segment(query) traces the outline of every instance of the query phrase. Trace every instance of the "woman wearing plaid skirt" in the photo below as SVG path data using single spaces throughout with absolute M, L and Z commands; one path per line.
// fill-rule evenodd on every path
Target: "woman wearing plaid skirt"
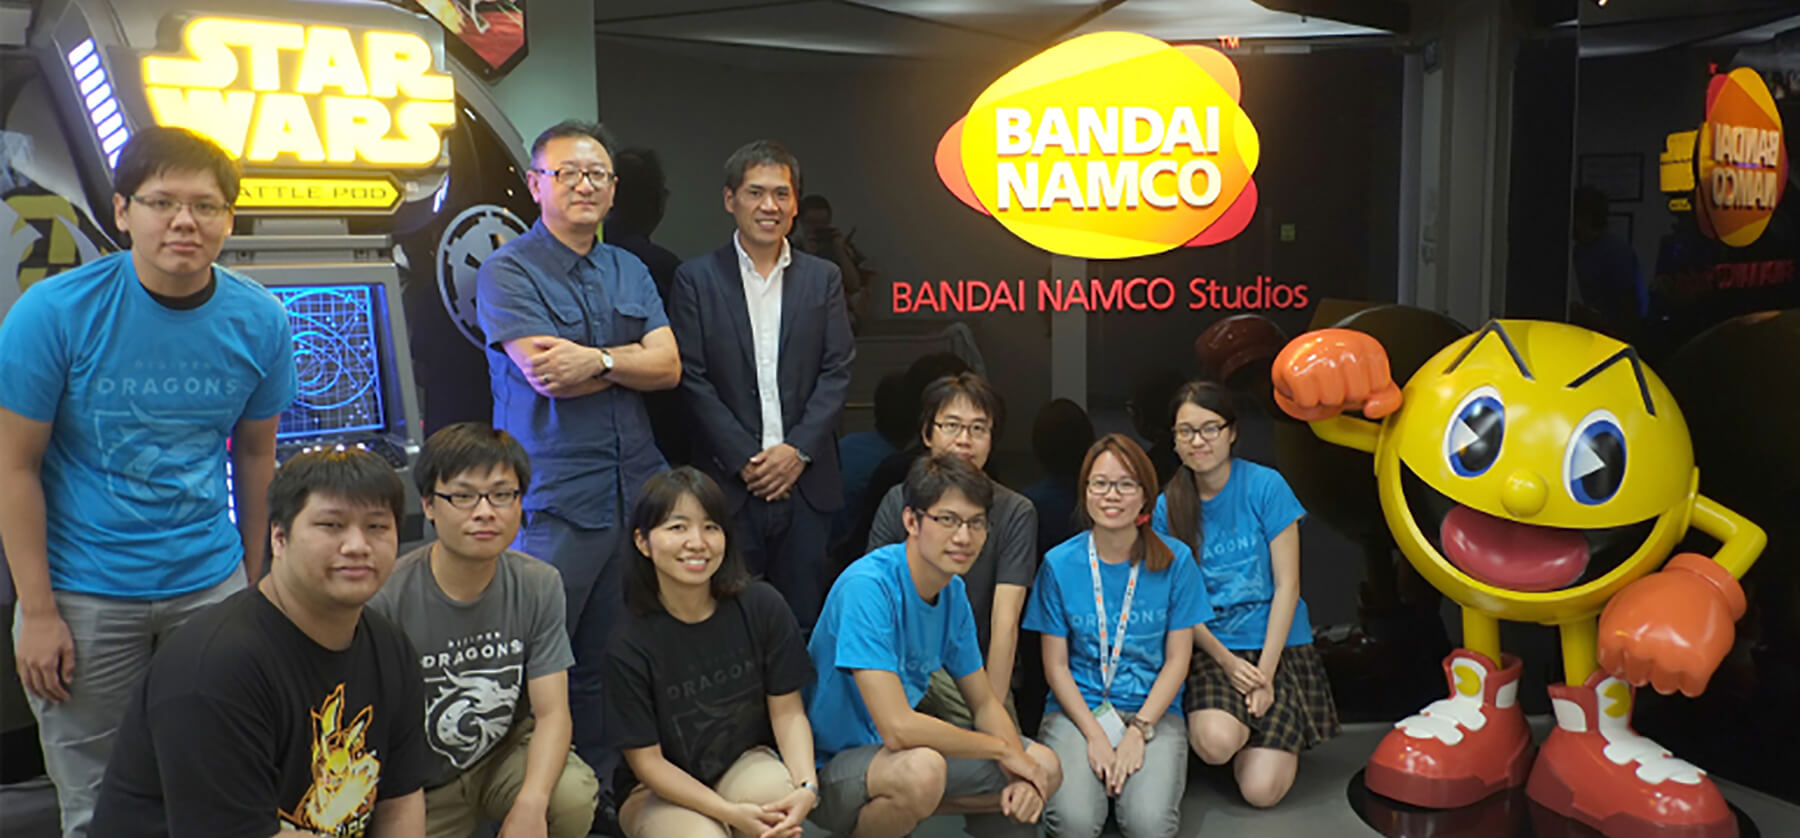
M 1306 604 L 1299 597 L 1299 520 L 1306 512 L 1276 470 L 1231 456 L 1236 418 L 1228 392 L 1214 383 L 1195 381 L 1181 387 L 1174 400 L 1173 417 L 1177 451 L 1183 461 L 1156 504 L 1153 527 L 1189 545 L 1199 559 L 1215 616 L 1194 630 L 1196 649 L 1184 697 L 1189 743 L 1208 765 L 1231 764 L 1242 795 L 1252 806 L 1268 807 L 1280 802 L 1293 784 L 1300 752 L 1334 736 L 1341 729 L 1324 667 L 1314 647 Z

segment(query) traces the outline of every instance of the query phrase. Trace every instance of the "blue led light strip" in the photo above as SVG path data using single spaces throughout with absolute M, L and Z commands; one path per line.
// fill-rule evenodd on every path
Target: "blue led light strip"
M 68 52 L 65 57 L 87 109 L 88 119 L 110 167 L 116 167 L 120 148 L 129 138 L 130 132 L 115 96 L 99 52 L 93 38 L 88 38 Z

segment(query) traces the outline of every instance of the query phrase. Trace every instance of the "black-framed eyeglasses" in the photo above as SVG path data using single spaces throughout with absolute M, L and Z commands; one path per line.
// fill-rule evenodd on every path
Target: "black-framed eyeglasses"
M 184 205 L 196 220 L 206 222 L 217 221 L 233 211 L 234 207 L 228 203 L 206 200 L 186 201 L 160 196 L 146 197 L 132 194 L 127 200 L 144 208 L 153 215 L 163 219 L 173 218 Z
M 1210 442 L 1218 439 L 1225 430 L 1229 427 L 1229 423 L 1208 423 L 1198 427 L 1183 425 L 1176 426 L 1173 430 L 1176 439 L 1182 442 L 1189 443 L 1199 440 Z
M 1124 478 L 1117 480 L 1110 480 L 1105 478 L 1093 477 L 1087 482 L 1087 490 L 1090 495 L 1103 496 L 1116 489 L 1123 496 L 1133 496 L 1139 494 L 1142 490 L 1142 485 L 1132 478 Z
M 474 509 L 481 500 L 485 499 L 496 509 L 511 507 L 523 495 L 519 489 L 504 489 L 480 493 L 462 492 L 446 493 L 433 491 L 435 496 L 446 501 L 452 506 L 459 509 Z
M 977 422 L 965 424 L 955 420 L 934 421 L 933 425 L 941 432 L 952 439 L 967 431 L 972 439 L 980 439 L 987 438 L 991 432 L 991 426 L 986 423 Z
M 946 529 L 953 532 L 960 528 L 967 526 L 971 534 L 979 534 L 985 532 L 989 522 L 986 516 L 981 516 L 965 519 L 955 513 L 947 512 L 935 514 L 922 510 L 918 512 L 922 518 L 930 519 Z
M 585 170 L 573 167 L 562 167 L 556 169 L 532 168 L 530 171 L 552 177 L 559 185 L 569 189 L 577 188 L 580 183 L 584 179 L 597 189 L 608 188 L 616 179 L 616 174 L 606 169 L 597 169 Z

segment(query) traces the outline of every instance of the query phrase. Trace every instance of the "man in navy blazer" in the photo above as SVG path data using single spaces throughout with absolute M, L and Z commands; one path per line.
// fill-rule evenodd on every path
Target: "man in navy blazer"
M 837 423 L 846 399 L 854 350 L 838 266 L 789 247 L 787 235 L 796 215 L 801 171 L 797 160 L 781 145 L 767 140 L 750 143 L 734 152 L 725 165 L 724 206 L 738 224 L 732 242 L 677 269 L 667 306 L 684 369 L 680 386 L 692 435 L 694 463 L 720 483 L 734 509 L 734 539 L 751 572 L 762 574 L 785 596 L 803 631 L 810 632 L 824 599 L 824 564 L 831 514 L 844 504 L 836 444 Z

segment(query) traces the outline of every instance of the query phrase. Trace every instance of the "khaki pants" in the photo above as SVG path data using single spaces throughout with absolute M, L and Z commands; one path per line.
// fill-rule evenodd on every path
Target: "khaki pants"
M 943 668 L 932 673 L 927 691 L 915 709 L 921 713 L 969 730 L 974 729 L 972 714 L 955 680 Z M 1016 728 L 1019 724 L 1013 694 L 1009 689 L 1004 705 Z
M 620 823 L 626 838 L 730 838 L 744 835 L 703 814 L 665 801 L 640 783 L 620 808 Z M 780 800 L 795 789 L 789 771 L 774 751 L 766 747 L 755 747 L 741 755 L 719 780 L 714 790 L 728 802 L 764 805 Z
M 521 789 L 524 780 L 533 721 L 528 718 L 519 723 L 498 746 L 455 780 L 426 792 L 427 838 L 468 838 L 481 821 L 504 821 Z M 591 827 L 597 803 L 598 785 L 594 772 L 571 750 L 567 755 L 563 770 L 554 787 L 545 813 L 550 838 L 584 838 Z

